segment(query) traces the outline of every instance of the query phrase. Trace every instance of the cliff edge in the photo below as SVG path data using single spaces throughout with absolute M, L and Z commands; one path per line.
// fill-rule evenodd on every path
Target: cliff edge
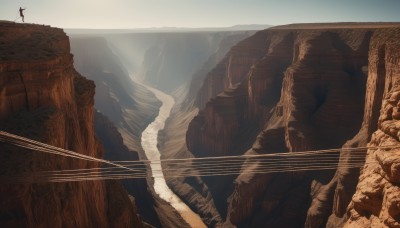
M 38 25 L 0 22 L 0 129 L 48 144 L 98 158 L 103 157 L 103 149 L 95 136 L 93 123 L 94 119 L 94 99 L 95 87 L 93 82 L 86 79 L 77 73 L 74 68 L 68 36 L 60 29 Z M 117 181 L 94 181 L 59 183 L 29 183 L 17 184 L 2 182 L 0 188 L 0 226 L 5 227 L 141 227 L 142 223 L 136 214 L 136 210 L 131 203 L 126 192 Z M 99 164 L 88 161 L 79 160 L 27 150 L 1 143 L 0 159 L 1 165 L 0 172 L 2 176 L 31 173 L 31 172 L 70 169 L 98 168 Z

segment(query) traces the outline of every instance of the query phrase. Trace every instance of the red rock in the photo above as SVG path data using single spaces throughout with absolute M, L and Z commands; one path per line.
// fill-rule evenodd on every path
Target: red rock
M 363 226 L 370 227 L 400 227 L 400 190 L 398 186 L 400 182 L 400 175 L 399 170 L 400 162 L 398 149 L 387 149 L 369 150 L 366 158 L 368 163 L 362 169 L 357 189 L 347 210 L 347 221 L 344 227 L 359 227 Z M 397 105 L 400 99 L 399 94 L 400 88 L 398 82 L 400 80 L 398 72 L 399 70 L 399 55 L 400 43 L 398 42 L 400 34 L 400 29 L 388 29 L 377 32 L 373 37 L 371 42 L 370 61 L 370 66 L 375 67 L 377 62 L 376 59 L 380 60 L 379 66 L 383 70 L 377 72 L 384 83 L 381 109 L 377 130 L 372 136 L 369 146 L 400 146 L 399 139 L 400 123 L 397 117 Z M 377 205 L 373 209 L 370 205 Z M 372 71 L 371 77 L 375 75 Z
M 62 30 L 46 26 L 0 22 L 0 29 L 1 56 L 0 63 L 0 111 L 1 129 L 55 146 L 75 151 L 82 154 L 101 158 L 103 149 L 95 137 L 93 123 L 94 114 L 93 110 L 94 102 L 94 83 L 80 76 L 73 68 L 72 56 L 69 50 L 69 39 Z M 119 183 L 103 181 L 88 181 L 88 182 L 21 184 L 16 185 L 3 182 L 0 187 L 0 223 L 2 227 L 18 226 L 41 227 L 89 227 L 132 226 L 141 227 L 142 225 L 126 193 L 122 188 Z M 100 167 L 97 163 L 35 152 L 6 145 L 2 145 L 2 149 L 0 155 L 2 163 L 1 170 L 2 175 L 13 175 L 21 173 L 49 170 L 93 168 Z
M 399 33 L 396 29 L 377 30 L 381 27 L 394 27 L 394 24 L 336 24 L 332 25 L 301 25 L 303 29 L 287 26 L 274 28 L 259 32 L 252 37 L 241 42 L 210 72 L 198 94 L 196 104 L 204 110 L 190 123 L 186 137 L 188 149 L 197 157 L 244 154 L 250 146 L 248 142 L 254 142 L 253 147 L 246 152 L 252 154 L 256 153 L 293 152 L 317 149 L 366 146 L 377 126 L 382 99 L 388 95 L 389 103 L 384 103 L 379 125 L 383 132 L 398 140 L 400 126 L 392 118 L 397 116 L 397 96 L 387 93 L 398 84 L 397 55 L 399 48 L 381 45 L 387 40 L 378 36 L 382 33 L 394 41 Z M 358 169 L 339 168 L 334 176 L 332 172 L 300 172 L 292 174 L 269 174 L 239 175 L 235 180 L 235 190 L 231 193 L 225 193 L 232 188 L 228 178 L 202 178 L 207 185 L 217 209 L 226 222 L 239 226 L 278 226 L 289 227 L 300 226 L 313 227 L 324 226 L 335 227 L 346 222 L 346 209 L 355 190 L 359 173 Z M 387 163 L 385 173 L 396 176 L 389 169 L 397 173 L 398 165 L 393 161 Z M 341 154 L 344 165 L 355 159 L 353 155 L 343 150 Z M 263 130 L 258 135 L 249 133 L 249 129 Z M 387 205 L 397 205 L 397 201 L 390 195 L 393 200 Z M 376 185 L 379 190 L 384 185 L 377 180 Z M 370 202 L 370 198 L 363 197 L 361 202 Z M 353 220 L 363 217 L 357 214 Z M 369 76 L 365 75 L 367 64 Z

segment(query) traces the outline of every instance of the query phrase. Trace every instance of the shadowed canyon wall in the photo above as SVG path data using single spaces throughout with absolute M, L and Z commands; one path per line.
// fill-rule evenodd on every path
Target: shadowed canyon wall
M 194 105 L 194 101 L 191 97 L 195 96 L 208 72 L 223 58 L 232 46 L 249 36 L 249 32 L 230 35 L 222 39 L 216 52 L 212 54 L 199 70 L 192 75 L 192 82 L 185 87 L 176 91 L 172 94 L 176 100 L 176 104 L 172 111 L 171 117 L 166 122 L 166 127 L 159 135 L 159 145 L 161 152 L 163 158 L 186 157 L 194 157 L 186 146 L 185 136 L 187 127 L 191 120 L 197 113 L 197 109 Z M 175 191 L 179 193 L 183 200 L 197 211 L 206 223 L 212 226 L 222 223 L 217 212 L 214 208 L 216 207 L 210 201 L 211 197 L 206 187 L 200 178 L 191 177 L 185 178 L 167 178 L 168 185 Z M 180 172 L 185 172 L 185 169 L 180 169 Z M 195 188 L 192 186 L 199 186 Z
M 358 184 L 355 192 L 347 209 L 346 215 L 347 219 L 344 227 L 400 227 L 400 155 L 399 148 L 390 148 L 388 149 L 375 149 L 368 150 L 366 160 L 367 164 L 361 170 Z M 400 146 L 399 128 L 400 120 L 399 110 L 400 106 L 400 44 L 399 40 L 400 34 L 400 28 L 392 29 L 378 30 L 373 37 L 370 45 L 369 66 L 369 81 L 368 86 L 369 92 L 366 100 L 370 103 L 375 103 L 381 107 L 379 112 L 376 110 L 367 110 L 364 119 L 369 118 L 375 118 L 380 117 L 373 129 L 374 131 L 368 146 Z M 341 200 L 340 197 L 334 197 L 336 202 Z
M 103 148 L 96 139 L 93 125 L 94 117 L 94 99 L 95 87 L 93 82 L 84 78 L 75 71 L 68 38 L 62 30 L 45 26 L 0 22 L 0 86 L 1 90 L 0 103 L 0 125 L 3 130 L 59 147 L 75 151 L 79 153 L 99 158 L 103 157 Z M 136 209 L 130 201 L 126 192 L 117 181 L 89 181 L 85 182 L 17 184 L 9 183 L 10 178 L 1 183 L 0 223 L 2 227 L 141 227 L 142 223 L 136 214 Z M 0 155 L 2 164 L 0 170 L 1 176 L 14 175 L 28 175 L 34 172 L 70 169 L 99 168 L 98 163 L 53 155 L 23 149 L 2 143 Z
M 395 42 L 398 37 L 398 29 L 389 29 L 398 25 L 377 23 L 363 24 L 318 24 L 281 26 L 261 31 L 234 46 L 225 57 L 207 76 L 196 97 L 186 97 L 186 103 L 200 108 L 199 114 L 190 122 L 186 135 L 187 148 L 191 151 L 179 154 L 183 157 L 193 155 L 198 157 L 289 152 L 347 147 L 365 147 L 370 140 L 373 132 L 377 130 L 370 145 L 386 145 L 390 141 L 380 142 L 384 137 L 379 137 L 378 119 L 383 97 L 391 101 L 383 102 L 387 114 L 381 114 L 380 126 L 387 131 L 386 135 L 396 135 L 397 96 L 394 90 L 398 66 Z M 309 171 L 275 174 L 247 174 L 263 164 L 258 164 L 242 170 L 242 174 L 236 176 L 191 178 L 178 182 L 170 181 L 170 185 L 185 198 L 194 192 L 200 193 L 212 206 L 201 213 L 210 220 L 208 224 L 223 224 L 227 226 L 252 227 L 268 226 L 275 227 L 333 227 L 342 226 L 349 217 L 353 224 L 372 224 L 377 221 L 391 227 L 398 222 L 398 198 L 397 168 L 396 151 L 386 155 L 376 162 L 382 165 L 379 179 L 368 194 L 362 190 L 353 197 L 359 176 L 359 168 L 324 171 Z M 340 155 L 341 165 L 350 163 L 357 157 L 344 149 Z M 373 201 L 389 209 L 372 211 L 366 205 Z M 364 173 L 371 168 L 367 165 L 362 172 L 360 180 L 366 183 L 370 181 Z M 192 112 L 194 107 L 181 107 L 182 112 Z M 384 186 L 392 186 L 388 192 L 380 191 Z M 167 148 L 165 152 L 173 154 L 174 148 Z M 195 206 L 196 200 L 186 200 Z M 389 40 L 393 46 L 384 46 Z M 215 215 L 212 220 L 206 213 Z M 393 50 L 389 56 L 388 49 Z M 350 204 L 347 214 L 346 208 Z

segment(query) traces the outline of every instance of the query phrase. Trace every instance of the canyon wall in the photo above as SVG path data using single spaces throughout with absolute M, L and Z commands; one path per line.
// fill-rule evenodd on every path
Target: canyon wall
M 190 84 L 187 88 L 187 95 L 185 96 L 178 94 L 181 96 L 174 96 L 178 98 L 177 102 L 183 110 L 181 111 L 186 111 L 190 109 L 194 108 L 194 98 L 199 90 L 203 84 L 204 80 L 208 74 L 225 56 L 230 49 L 238 43 L 246 38 L 250 37 L 254 32 L 248 32 L 242 33 L 232 34 L 225 37 L 220 41 L 216 50 L 199 69 L 192 75 L 191 79 Z
M 192 118 L 198 114 L 198 109 L 195 105 L 195 100 L 193 99 L 202 85 L 202 82 L 212 68 L 223 59 L 226 54 L 235 44 L 248 37 L 252 32 L 240 33 L 230 35 L 222 39 L 215 53 L 212 54 L 199 70 L 192 75 L 192 81 L 184 88 L 176 91 L 172 94 L 176 101 L 175 105 L 172 111 L 171 117 L 166 122 L 166 126 L 164 130 L 159 133 L 159 146 L 163 158 L 174 158 L 178 157 L 183 158 L 194 157 L 187 148 L 185 137 L 187 128 Z M 168 184 L 173 191 L 177 192 L 184 201 L 200 214 L 207 225 L 212 226 L 217 226 L 222 224 L 222 220 L 212 201 L 212 198 L 203 181 L 199 178 L 194 177 L 178 178 L 169 178 L 166 172 L 166 179 Z M 188 170 L 180 168 L 179 172 L 184 172 Z M 164 166 L 164 168 L 175 168 L 171 166 Z
M 197 95 L 194 104 L 202 110 L 190 123 L 186 134 L 187 146 L 192 154 L 197 157 L 292 152 L 333 148 L 366 146 L 377 126 L 382 97 L 388 97 L 388 101 L 383 103 L 387 114 L 381 114 L 380 126 L 392 135 L 396 134 L 394 125 L 396 116 L 397 94 L 393 89 L 396 80 L 391 78 L 391 83 L 384 79 L 398 74 L 396 68 L 397 61 L 395 44 L 390 47 L 393 54 L 388 55 L 385 37 L 393 43 L 398 39 L 397 25 L 392 23 L 341 23 L 335 24 L 306 24 L 282 26 L 261 31 L 234 46 L 221 62 L 209 73 Z M 220 224 L 222 219 L 226 226 L 253 227 L 265 226 L 282 227 L 333 227 L 342 226 L 349 217 L 353 224 L 373 220 L 368 214 L 374 214 L 389 226 L 393 226 L 393 221 L 398 221 L 396 192 L 397 168 L 389 169 L 397 166 L 395 152 L 390 156 L 383 156 L 379 162 L 382 166 L 380 179 L 368 195 L 362 190 L 354 196 L 347 214 L 346 209 L 356 189 L 359 168 L 318 171 L 309 171 L 274 174 L 248 174 L 252 169 L 262 166 L 257 164 L 249 168 L 242 168 L 242 174 L 228 177 L 202 177 L 199 181 L 185 183 L 207 196 L 210 204 L 215 206 L 218 215 L 213 222 Z M 383 186 L 393 186 L 387 194 L 379 193 L 381 203 L 390 208 L 389 216 L 379 214 L 380 210 L 366 213 L 368 200 Z M 357 155 L 343 149 L 340 155 L 340 166 L 348 164 L 357 159 Z M 386 145 L 379 141 L 386 137 L 379 137 L 377 132 L 369 145 Z M 370 181 L 362 175 L 360 180 Z
M 365 116 L 369 115 L 376 119 L 379 115 L 379 120 L 374 119 L 374 132 L 368 145 L 373 147 L 377 146 L 390 147 L 386 149 L 371 149 L 367 151 L 366 163 L 360 173 L 359 181 L 354 194 L 347 209 L 345 216 L 347 220 L 344 227 L 400 227 L 400 152 L 399 148 L 400 144 L 399 131 L 400 117 L 399 113 L 400 103 L 400 44 L 399 40 L 400 36 L 400 28 L 392 29 L 378 30 L 372 38 L 370 46 L 369 65 L 369 79 L 368 87 L 370 90 L 369 96 L 366 97 L 367 104 L 374 104 L 381 107 L 379 112 L 376 110 L 367 110 Z M 340 198 L 336 196 L 335 200 L 340 202 Z
M 68 38 L 62 30 L 46 26 L 5 22 L 0 22 L 0 86 L 1 90 L 0 101 L 0 129 L 83 154 L 99 158 L 103 157 L 103 149 L 95 136 L 93 123 L 94 119 L 94 99 L 95 87 L 93 82 L 86 79 L 75 71 Z M 0 225 L 6 227 L 141 227 L 142 223 L 136 214 L 136 209 L 130 201 L 126 192 L 118 181 L 94 181 L 59 183 L 23 183 L 19 184 L 2 181 L 0 189 L 1 196 L 0 211 Z M 2 143 L 0 155 L 2 164 L 0 170 L 2 177 L 17 175 L 28 175 L 33 172 L 69 169 L 97 168 L 101 164 L 28 150 Z

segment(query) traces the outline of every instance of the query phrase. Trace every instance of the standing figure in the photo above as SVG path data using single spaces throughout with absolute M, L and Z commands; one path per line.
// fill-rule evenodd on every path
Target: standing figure
M 23 23 L 24 21 L 24 16 L 23 12 L 25 9 L 26 8 L 21 8 L 20 6 L 19 10 L 20 18 L 21 16 Z

